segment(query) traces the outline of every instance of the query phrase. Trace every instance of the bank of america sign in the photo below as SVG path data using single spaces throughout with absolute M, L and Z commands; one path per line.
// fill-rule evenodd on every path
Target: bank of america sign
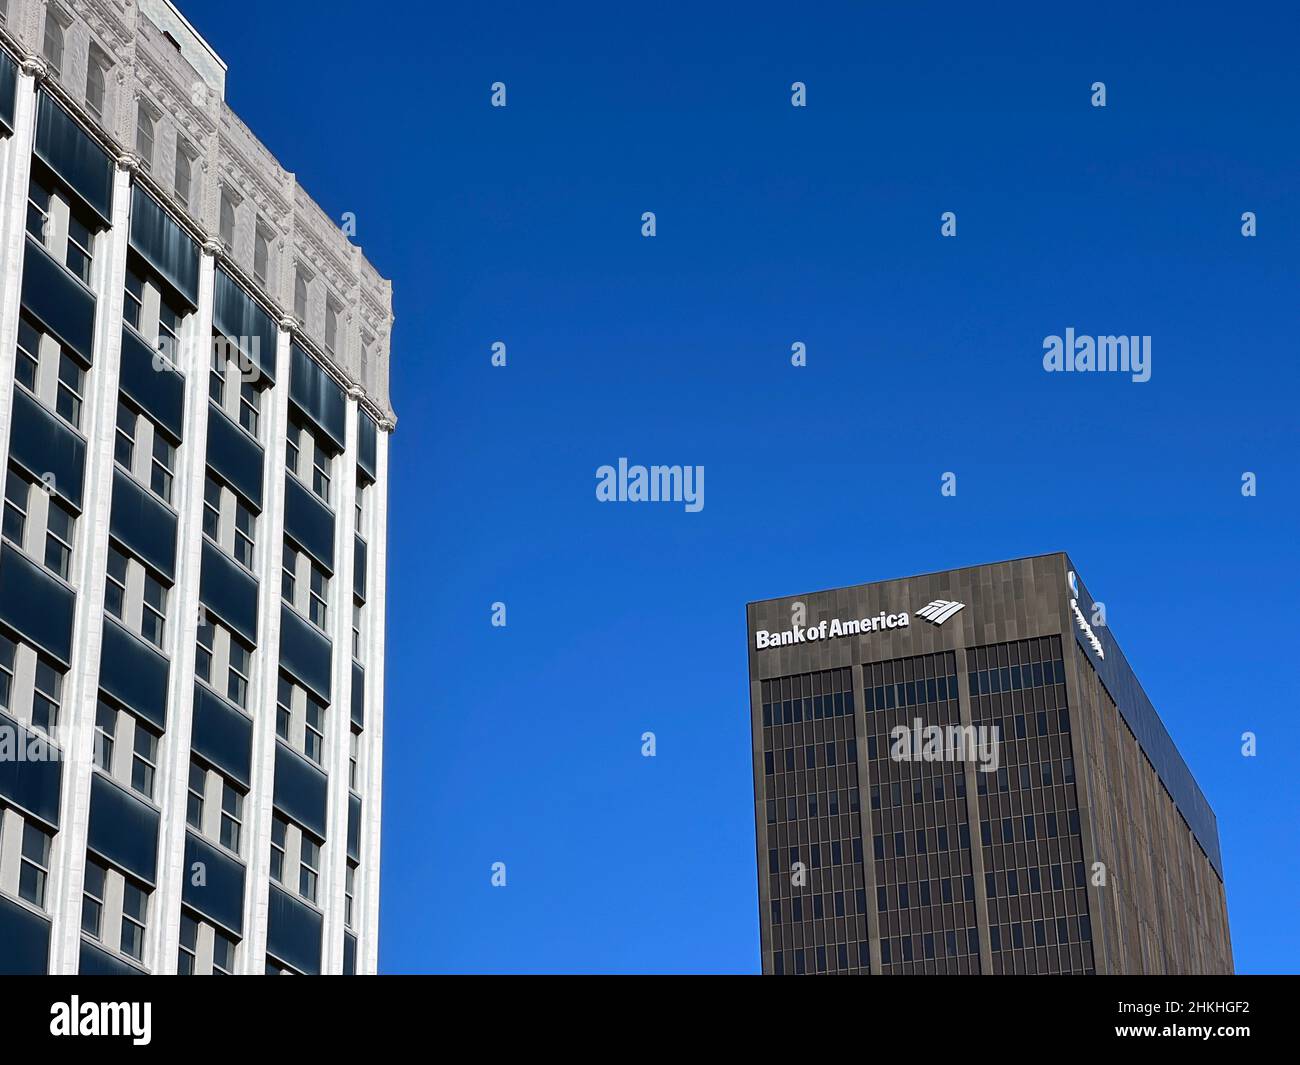
M 892 613 L 881 611 L 878 616 L 845 620 L 841 619 L 825 620 L 810 626 L 796 626 L 784 631 L 771 631 L 760 629 L 755 632 L 755 649 L 795 645 L 855 635 L 862 635 L 909 627 L 910 619 L 908 612 Z M 953 601 L 937 600 L 916 612 L 918 616 L 936 625 L 940 625 L 964 608 L 965 604 Z
M 936 625 L 941 625 L 965 607 L 964 603 L 939 599 L 934 601 L 917 611 L 917 616 L 922 618 Z

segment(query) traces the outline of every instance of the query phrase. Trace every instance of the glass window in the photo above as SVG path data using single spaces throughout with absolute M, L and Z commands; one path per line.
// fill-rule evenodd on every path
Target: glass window
M 325 724 L 325 708 L 310 692 L 306 697 L 306 723 L 304 743 L 304 753 L 313 761 L 320 764 L 323 758 L 323 735 Z
M 88 65 L 87 76 L 86 99 L 88 110 L 97 118 L 102 119 L 105 105 L 107 88 L 106 81 L 106 67 L 100 58 L 92 53 Z
M 87 285 L 91 285 L 93 260 L 93 235 L 90 229 L 74 216 L 70 216 L 68 222 L 68 241 L 66 251 L 66 264 L 71 272 Z
M 230 700 L 240 707 L 246 709 L 249 681 L 251 673 L 251 650 L 231 634 L 229 641 L 229 654 L 230 668 L 227 693 Z
M 64 55 L 64 28 L 52 6 L 47 6 L 45 14 L 44 36 L 42 53 L 51 71 L 57 75 L 61 73 Z
M 192 162 L 188 149 L 178 140 L 175 160 L 174 189 L 177 197 L 185 206 L 189 207 L 191 203 L 192 177 Z
M 143 170 L 147 172 L 151 171 L 154 159 L 155 135 L 155 119 L 142 100 L 137 103 L 137 115 L 136 148 Z
M 330 503 L 330 485 L 331 457 L 313 441 L 313 490 L 323 502 Z
M 56 412 L 72 426 L 79 428 L 84 386 L 84 371 L 80 364 L 66 351 L 60 350 L 56 404 Z
M 278 680 L 277 705 L 277 736 L 288 741 L 292 716 L 293 695 L 294 686 L 282 673 Z
M 214 930 L 213 955 L 213 975 L 229 975 L 234 973 L 235 967 L 236 944 L 234 940 L 218 930 Z
M 129 471 L 133 467 L 137 420 L 136 412 L 119 400 L 116 427 L 115 460 Z
M 310 566 L 311 574 L 309 605 L 309 618 L 317 627 L 323 630 L 327 627 L 327 605 L 329 578 L 321 568 L 311 562 Z
M 301 428 L 290 422 L 287 429 L 286 438 L 286 465 L 288 470 L 296 475 L 298 474 L 298 462 L 300 450 L 300 437 L 302 432 Z
M 83 909 L 81 926 L 83 932 L 96 939 L 102 938 L 102 917 L 106 893 L 107 869 L 93 859 L 88 859 L 86 864 L 83 887 Z
M 29 184 L 27 219 L 27 232 L 44 247 L 49 235 L 49 216 L 51 196 L 50 191 L 41 185 L 34 176 Z
M 296 574 L 298 553 L 290 544 L 286 542 L 283 549 L 282 558 L 282 600 L 292 605 L 296 603 Z
M 197 956 L 198 922 L 186 912 L 181 914 L 177 975 L 194 975 L 196 970 Z
M 3 522 L 3 535 L 19 547 L 23 547 L 27 516 L 30 484 L 15 468 L 10 468 L 5 487 L 5 502 Z
M 22 899 L 44 909 L 49 866 L 49 859 L 52 836 L 34 823 L 27 820 L 23 826 L 20 866 L 19 893 Z
M 188 782 L 187 805 L 187 823 L 201 832 L 203 827 L 203 810 L 205 799 L 207 775 L 206 769 L 197 761 L 191 760 Z
M 156 646 L 162 649 L 164 639 L 166 600 L 167 589 L 151 574 L 146 573 L 144 577 L 144 592 L 141 625 L 141 635 Z
M 159 325 L 158 350 L 164 353 L 173 364 L 178 362 L 180 349 L 179 338 L 183 320 L 183 316 L 165 302 L 159 305 Z
M 254 278 L 265 286 L 268 274 L 269 254 L 269 241 L 265 230 L 259 223 L 255 230 L 254 261 Z
M 100 698 L 97 705 L 95 746 L 94 753 L 95 762 L 101 769 L 111 773 L 118 715 L 117 709 Z
M 279 883 L 283 883 L 283 872 L 287 835 L 287 822 L 277 816 L 273 816 L 270 861 L 270 878 Z
M 219 235 L 222 242 L 228 250 L 233 248 L 235 236 L 235 205 L 229 193 L 223 188 L 220 199 Z
M 203 523 L 203 532 L 214 541 L 219 543 L 220 510 L 221 506 L 222 488 L 220 483 L 208 473 L 205 480 Z
M 144 890 L 127 880 L 124 885 L 121 938 L 120 948 L 123 953 L 137 960 L 142 960 L 148 897 Z
M 64 580 L 68 579 L 72 546 L 74 519 L 73 515 L 64 505 L 51 496 L 47 505 L 47 530 L 45 556 L 45 566 Z
M 57 725 L 60 705 L 63 674 L 59 672 L 46 660 L 37 658 L 32 711 L 32 721 L 34 726 L 51 733 Z
M 261 392 L 253 382 L 243 380 L 240 386 L 240 401 L 239 420 L 242 427 L 255 438 L 257 437 L 260 411 Z
M 204 618 L 200 623 L 198 628 L 196 646 L 196 675 L 208 683 L 212 683 L 211 674 L 211 668 L 214 642 L 215 638 L 215 626 Z
M 13 691 L 13 683 L 15 666 L 16 646 L 13 641 L 0 633 L 0 706 L 9 710 Z
M 355 890 L 355 880 L 356 866 L 349 862 L 346 867 L 345 882 L 345 927 L 353 928 L 353 909 Z M 779 900 L 773 900 L 774 907 L 779 904 Z
M 223 782 L 222 805 L 222 812 L 220 828 L 220 843 L 235 854 L 239 853 L 242 824 L 242 810 L 243 796 L 228 782 Z
M 17 380 L 30 392 L 35 393 L 40 347 L 40 332 L 27 318 L 21 318 L 19 325 L 17 360 L 15 372 Z
M 135 724 L 135 733 L 132 768 L 132 788 L 147 798 L 152 799 L 153 795 L 157 758 L 158 735 L 142 722 L 137 720 Z
M 299 892 L 302 897 L 314 903 L 317 899 L 318 872 L 320 864 L 320 845 L 304 833 L 301 838 L 301 859 Z
M 254 512 L 236 497 L 235 507 L 234 558 L 250 571 L 254 568 L 254 539 L 255 517 Z
M 175 462 L 175 447 L 155 429 L 153 437 L 153 450 L 150 487 L 154 493 L 164 501 L 170 503 L 172 494 L 173 474 Z
M 125 282 L 123 315 L 125 321 L 138 331 L 141 327 L 141 323 L 145 282 L 142 277 L 128 265 Z
M 225 387 L 225 377 L 227 362 L 225 355 L 227 343 L 224 338 L 214 334 L 212 342 L 212 355 L 210 364 L 209 387 L 210 399 L 220 407 L 224 407 Z

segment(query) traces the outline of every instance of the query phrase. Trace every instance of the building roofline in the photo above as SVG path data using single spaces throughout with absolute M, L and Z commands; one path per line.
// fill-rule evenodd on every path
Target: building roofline
M 908 575 L 833 586 L 816 590 L 751 600 L 746 603 L 746 607 L 803 596 L 818 595 L 853 588 L 863 588 L 875 585 L 944 574 L 999 566 L 1041 558 L 1061 557 L 1068 558 L 1070 554 L 1062 549 L 1038 554 L 969 565 L 934 570 Z
M 392 359 L 391 337 L 395 317 L 392 307 L 392 283 L 366 255 L 362 247 L 341 233 L 324 209 L 305 188 L 296 173 L 288 170 L 223 97 L 219 94 L 213 134 L 223 144 L 222 121 L 227 120 L 277 167 L 323 224 L 319 231 L 313 228 L 314 218 L 301 217 L 296 197 L 288 208 L 306 243 L 311 238 L 342 242 L 326 250 L 338 257 L 338 270 L 355 271 L 352 293 L 332 285 L 329 289 L 362 315 L 370 305 L 383 320 L 374 331 L 379 343 L 378 362 L 383 365 L 377 380 L 368 379 L 360 352 L 354 360 L 344 351 L 331 355 L 304 321 L 292 327 L 293 336 L 346 392 L 355 389 L 358 401 L 382 429 L 389 432 L 397 423 L 389 382 Z M 62 109 L 117 165 L 129 164 L 134 155 L 133 149 L 105 117 L 88 115 L 83 104 L 59 76 L 49 76 L 42 69 L 37 75 L 38 87 L 56 100 Z M 202 206 L 178 204 L 173 191 L 152 172 L 133 166 L 132 184 L 142 187 L 158 205 L 199 246 L 207 250 L 216 240 Z M 243 290 L 280 326 L 293 317 L 280 301 L 288 297 L 251 277 L 245 265 L 226 248 L 215 253 L 216 262 L 236 279 Z M 41 59 L 9 24 L 0 26 L 0 47 L 20 69 Z M 173 0 L 151 0 L 176 17 L 225 75 L 228 65 L 183 15 Z M 142 8 L 138 12 L 156 31 L 157 25 Z M 290 237 L 292 256 L 304 246 Z
M 225 61 L 210 43 L 199 33 L 173 0 L 161 0 L 172 12 L 193 36 L 196 42 L 203 47 L 212 58 L 221 68 L 224 73 L 228 73 L 229 69 Z

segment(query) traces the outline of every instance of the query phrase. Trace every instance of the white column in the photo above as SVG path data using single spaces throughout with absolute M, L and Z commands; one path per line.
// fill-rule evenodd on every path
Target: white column
M 87 440 L 83 486 L 83 512 L 77 523 L 70 573 L 77 593 L 73 623 L 71 665 L 64 682 L 61 733 L 69 737 L 64 757 L 59 831 L 51 877 L 51 974 L 71 974 L 77 971 L 93 754 L 94 733 L 102 643 L 105 586 L 114 463 L 114 436 L 118 391 L 132 173 L 136 164 L 131 156 L 119 158 L 114 174 L 111 229 L 98 237 L 93 278 L 97 297 L 94 326 L 93 365 L 87 376 L 82 428 Z
M 284 441 L 287 435 L 292 319 L 282 320 L 277 336 L 274 385 L 266 394 L 269 400 L 262 504 L 256 548 L 259 562 L 258 644 L 255 657 L 252 699 L 253 729 L 250 788 L 245 813 L 251 843 L 246 855 L 247 867 L 240 972 L 257 975 L 264 974 L 269 906 L 269 867 L 276 743 L 276 711 L 280 650 L 281 586 L 279 577 L 284 538 L 285 464 Z
M 187 871 L 184 858 L 195 670 L 195 652 L 199 615 L 199 591 L 203 539 L 202 529 L 208 418 L 208 382 L 212 333 L 215 272 L 213 256 L 206 252 L 200 256 L 198 307 L 183 338 L 182 363 L 177 368 L 185 378 L 181 444 L 174 479 L 178 517 L 175 576 L 168 613 L 166 651 L 170 658 L 166 728 L 160 747 L 157 800 L 161 808 L 155 893 L 151 905 L 151 925 L 159 930 L 152 938 L 151 967 L 156 974 L 175 974 L 177 968 L 181 901 Z
M 387 509 L 389 444 L 393 425 L 386 420 L 379 423 L 376 439 L 376 484 L 371 488 L 372 512 L 368 550 L 367 627 L 363 634 L 365 661 L 365 723 L 362 741 L 361 775 L 363 792 L 360 873 L 355 904 L 359 911 L 357 975 L 377 973 L 383 752 L 384 732 L 384 685 L 387 557 Z
M 35 129 L 37 72 L 42 70 L 37 63 L 25 63 L 17 78 L 14 132 L 0 144 L 0 382 L 5 382 L 6 393 L 0 398 L 0 456 L 7 460 L 12 414 L 12 388 L 15 375 L 17 338 L 21 301 L 21 284 L 24 265 L 26 209 Z
M 358 391 L 350 391 L 345 402 L 345 448 L 337 463 L 335 507 L 334 571 L 332 582 L 330 635 L 333 643 L 331 688 L 332 696 L 327 718 L 326 765 L 328 776 L 326 835 L 323 857 L 321 902 L 324 912 L 322 955 L 322 974 L 341 974 L 343 965 L 349 783 L 349 742 L 351 726 L 352 612 L 354 597 L 356 462 L 358 447 Z

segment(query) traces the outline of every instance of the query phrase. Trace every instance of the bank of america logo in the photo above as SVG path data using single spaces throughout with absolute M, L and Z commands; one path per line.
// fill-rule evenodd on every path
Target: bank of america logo
M 932 602 L 917 612 L 917 616 L 925 619 L 936 625 L 941 625 L 964 608 L 965 604 L 958 602 L 939 599 Z

